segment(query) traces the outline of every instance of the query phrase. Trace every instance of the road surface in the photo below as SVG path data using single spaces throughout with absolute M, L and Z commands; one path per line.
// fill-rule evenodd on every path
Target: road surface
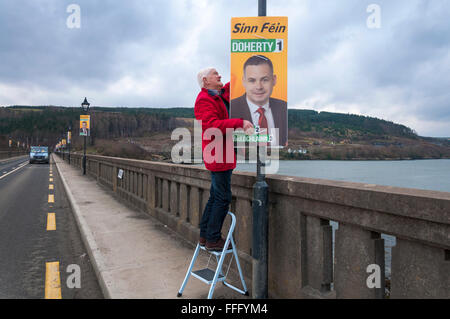
M 5 162 L 0 162 L 0 299 L 40 299 L 44 298 L 53 299 L 92 299 L 103 298 L 102 294 L 82 241 L 56 168 L 53 164 L 29 164 L 27 157 Z

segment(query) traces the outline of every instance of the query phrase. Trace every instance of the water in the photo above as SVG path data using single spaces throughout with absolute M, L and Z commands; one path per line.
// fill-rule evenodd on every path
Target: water
M 278 174 L 283 175 L 325 179 L 340 181 L 356 182 L 390 186 L 413 188 L 450 192 L 450 159 L 440 159 L 436 160 L 387 161 L 280 161 Z M 249 164 L 238 164 L 236 170 L 245 171 L 256 172 L 256 164 Z
M 353 182 L 391 186 L 450 192 L 450 159 L 439 159 L 437 160 L 384 161 L 280 161 L 278 174 L 283 175 Z M 385 239 L 385 249 L 386 277 L 390 279 L 391 267 L 391 249 L 396 243 L 395 237 L 383 233 L 381 238 Z M 256 172 L 256 164 L 238 163 L 235 171 Z M 332 221 L 331 224 L 333 228 L 333 243 L 334 241 L 334 232 L 338 227 L 338 223 Z

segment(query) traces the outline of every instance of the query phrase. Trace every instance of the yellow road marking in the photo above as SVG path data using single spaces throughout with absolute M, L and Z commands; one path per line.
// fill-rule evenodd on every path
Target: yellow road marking
M 54 203 L 54 195 L 53 194 L 49 194 L 48 197 L 48 203 Z
M 46 263 L 46 268 L 45 291 L 45 299 L 62 299 L 61 292 L 60 274 L 59 269 L 59 262 L 48 262 L 50 263 Z
M 49 178 L 49 182 L 53 182 L 53 178 Z
M 52 184 L 49 185 L 49 190 L 53 190 L 54 189 L 54 185 Z
M 56 220 L 55 213 L 48 213 L 47 224 L 47 231 L 51 231 L 56 230 Z
M 49 176 L 52 177 L 52 173 L 50 173 Z

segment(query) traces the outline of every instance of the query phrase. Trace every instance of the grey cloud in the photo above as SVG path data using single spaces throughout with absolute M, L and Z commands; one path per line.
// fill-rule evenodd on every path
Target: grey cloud
M 257 1 L 224 0 L 208 1 L 189 0 L 153 1 L 135 0 L 124 1 L 110 0 L 0 0 L 0 85 L 40 89 L 46 101 L 56 104 L 76 102 L 87 90 L 100 106 L 193 106 L 198 87 L 195 81 L 195 73 L 202 67 L 213 65 L 221 72 L 224 80 L 229 80 L 230 56 L 230 19 L 234 16 L 255 16 Z M 375 116 L 402 123 L 407 118 L 412 118 L 414 123 L 422 122 L 420 134 L 450 135 L 449 87 L 450 83 L 450 21 L 448 17 L 450 2 L 443 0 L 386 0 L 304 1 L 288 0 L 272 1 L 268 0 L 268 15 L 289 16 L 289 88 L 289 106 L 299 106 L 307 100 L 318 110 L 334 106 L 339 111 L 355 110 L 362 114 Z M 381 6 L 382 28 L 374 30 L 368 29 L 366 8 L 372 2 Z M 82 29 L 66 28 L 67 6 L 76 2 L 81 7 Z M 110 90 L 128 79 L 141 88 Z M 440 123 L 439 129 L 432 127 L 428 123 Z M 7 96 L 8 92 L 0 92 L 0 96 Z

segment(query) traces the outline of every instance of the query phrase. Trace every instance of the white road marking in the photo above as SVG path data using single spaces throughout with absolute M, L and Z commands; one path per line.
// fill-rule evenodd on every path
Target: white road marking
M 28 164 L 28 162 L 25 162 L 25 163 L 15 169 L 4 175 L 0 176 L 0 180 L 1 179 L 7 176 L 20 169 L 21 168 L 22 168 Z

